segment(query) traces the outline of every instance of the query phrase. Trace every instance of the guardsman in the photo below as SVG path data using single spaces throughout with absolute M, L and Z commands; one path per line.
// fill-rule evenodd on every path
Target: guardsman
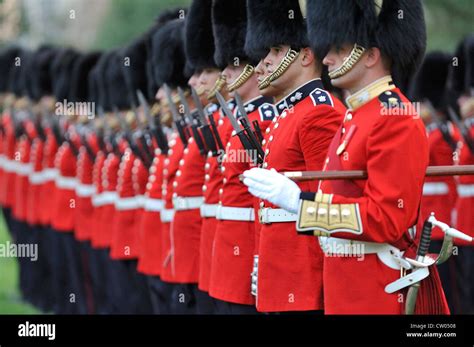
M 76 163 L 80 141 L 74 126 L 75 116 L 71 110 L 61 110 L 61 107 L 55 107 L 54 116 L 61 127 L 58 141 L 59 147 L 54 160 L 54 165 L 57 171 L 54 194 L 51 204 L 51 227 L 58 233 L 54 251 L 57 258 L 54 263 L 55 267 L 53 271 L 58 277 L 54 280 L 58 291 L 59 313 L 87 313 L 85 290 L 83 280 L 83 270 L 78 246 L 74 238 L 74 217 L 76 205 L 75 189 L 77 184 L 76 175 Z M 70 88 L 74 64 L 81 55 L 72 49 L 63 49 L 55 58 L 52 64 L 53 82 L 53 91 L 58 105 L 68 100 L 70 93 Z
M 474 36 L 472 35 L 463 39 L 454 56 L 459 60 L 459 64 L 451 67 L 450 83 L 449 88 L 451 105 L 458 111 L 461 116 L 465 132 L 458 165 L 474 165 L 474 115 Z M 458 247 L 458 255 L 453 257 L 456 264 L 453 285 L 454 313 L 461 314 L 474 314 L 474 248 L 461 240 L 456 240 Z M 458 199 L 456 203 L 456 229 L 465 231 L 474 237 L 474 176 L 460 176 L 458 182 Z
M 278 115 L 273 119 L 273 123 L 267 128 L 263 145 L 265 156 L 262 170 L 293 171 L 322 169 L 330 142 L 341 123 L 345 109 L 341 102 L 326 91 L 321 79 L 322 69 L 322 56 L 318 56 L 310 49 L 306 29 L 306 22 L 297 0 L 248 2 L 249 21 L 246 44 L 246 53 L 260 60 L 257 70 L 259 87 L 263 95 L 274 96 L 276 100 L 275 108 Z M 259 221 L 261 225 L 257 243 L 254 276 L 257 310 L 262 312 L 307 311 L 318 311 L 323 309 L 322 267 L 323 261 L 323 254 L 316 240 L 298 236 L 295 229 L 296 213 L 281 208 L 269 199 L 263 198 L 259 203 Z M 316 182 L 300 184 L 302 189 L 316 188 Z M 255 195 L 251 187 L 249 192 Z
M 171 282 L 177 283 L 173 300 L 186 299 L 187 310 L 182 313 L 195 313 L 197 303 L 197 312 L 208 312 L 211 303 L 208 294 L 198 289 L 200 256 L 201 229 L 202 221 L 200 208 L 204 201 L 203 190 L 205 171 L 206 155 L 199 147 L 194 137 L 190 137 L 182 156 L 173 186 L 173 205 L 175 212 L 173 222 L 170 229 L 170 236 L 172 240 L 172 255 L 169 259 L 168 265 L 172 268 Z M 211 18 L 211 10 L 212 0 L 193 0 L 186 18 L 185 29 L 185 49 L 186 57 L 194 72 L 188 84 L 196 83 L 196 73 L 199 73 L 198 85 L 193 86 L 200 92 L 202 105 L 209 103 L 208 97 L 220 84 L 220 72 L 213 61 L 214 47 Z M 211 103 L 206 107 L 206 111 L 213 119 L 217 118 L 218 107 Z M 172 302 L 180 309 L 184 308 L 183 304 Z
M 148 285 L 154 313 L 165 314 L 172 313 L 170 305 L 172 298 L 173 284 L 164 282 L 160 276 L 167 277 L 162 272 L 163 267 L 164 239 L 169 240 L 169 223 L 172 217 L 171 209 L 172 205 L 171 195 L 172 191 L 163 188 L 166 178 L 171 181 L 177 170 L 178 163 L 183 151 L 183 143 L 176 139 L 176 135 L 171 128 L 171 117 L 163 106 L 160 113 L 152 120 L 156 122 L 153 136 L 157 147 L 146 186 L 144 211 L 140 227 L 142 251 L 137 269 L 148 276 Z M 157 101 L 163 105 L 166 99 L 162 93 L 157 93 L 158 87 L 166 83 L 171 88 L 182 87 L 186 85 L 186 79 L 184 75 L 185 60 L 182 35 L 184 20 L 180 18 L 184 10 L 173 10 L 160 15 L 156 30 L 150 35 L 147 52 L 147 62 L 150 67 L 149 80 L 153 81 L 153 91 L 149 93 L 152 100 L 158 95 Z M 166 196 L 168 195 L 168 210 L 164 213 Z M 162 221 L 165 217 L 166 231 Z M 166 250 L 169 250 L 167 242 Z M 170 165 L 176 169 L 171 169 Z
M 346 100 L 349 107 L 342 125 L 330 145 L 324 170 L 366 170 L 368 180 L 321 181 L 316 194 L 302 193 L 299 200 L 300 188 L 284 176 L 271 171 L 248 173 L 246 180 L 252 191 L 261 196 L 266 196 L 287 210 L 298 212 L 297 229 L 301 232 L 309 232 L 319 236 L 319 242 L 326 255 L 324 259 L 324 309 L 327 314 L 399 314 L 403 312 L 407 283 L 396 282 L 393 287 L 385 288 L 404 276 L 402 255 L 414 259 L 417 251 L 412 229 L 417 222 L 424 179 L 429 157 L 428 143 L 423 123 L 409 101 L 395 85 L 392 74 L 400 80 L 404 80 L 402 73 L 412 74 L 421 61 L 426 47 L 426 32 L 421 1 L 375 1 L 371 0 L 354 2 L 327 0 L 314 0 L 308 3 L 308 29 L 314 51 L 325 57 L 323 63 L 328 66 L 329 75 L 334 86 L 347 90 L 351 94 Z M 416 313 L 442 314 L 449 312 L 436 269 L 432 268 L 429 277 L 421 283 Z M 281 194 L 266 193 L 270 187 Z M 269 174 L 264 180 L 260 175 Z
M 133 105 L 128 98 L 129 93 L 122 66 L 128 62 L 122 51 L 116 51 L 110 57 L 105 73 L 108 84 L 110 103 L 114 112 L 114 117 L 121 117 L 122 133 L 125 148 L 120 160 L 116 190 L 118 197 L 115 201 L 115 212 L 110 257 L 117 262 L 117 280 L 123 288 L 118 292 L 120 296 L 127 303 L 123 309 L 128 313 L 150 313 L 150 302 L 144 286 L 143 277 L 137 273 L 136 268 L 139 251 L 139 236 L 136 229 L 136 224 L 141 202 L 135 195 L 132 178 L 132 169 L 136 158 L 143 160 L 142 153 L 137 147 L 132 130 L 137 125 L 135 116 L 131 110 Z
M 429 166 L 453 165 L 459 161 L 460 135 L 458 129 L 448 120 L 444 95 L 447 83 L 448 73 L 452 60 L 452 56 L 446 53 L 435 51 L 426 55 L 423 64 L 412 82 L 410 92 L 410 100 L 420 105 L 420 115 L 425 125 L 428 137 L 429 149 Z M 425 218 L 434 212 L 437 219 L 451 225 L 457 197 L 456 182 L 454 176 L 444 177 L 426 177 L 423 189 L 423 195 L 421 203 L 421 217 Z M 451 288 L 451 283 L 455 281 L 453 269 L 454 256 L 438 267 L 450 309 L 453 310 L 453 300 Z M 440 250 L 444 235 L 439 228 L 435 228 L 432 233 L 432 250 Z M 422 227 L 420 222 L 417 227 Z
M 255 153 L 247 152 L 234 131 L 225 145 L 225 155 L 222 159 L 222 187 L 218 196 L 219 201 L 216 207 L 216 221 L 215 234 L 209 241 L 209 246 L 210 274 L 208 281 L 209 294 L 216 299 L 217 314 L 244 314 L 255 313 L 255 299 L 251 292 L 251 278 L 249 274 L 252 272 L 255 234 L 254 198 L 239 179 L 239 175 L 253 165 L 251 158 Z M 248 57 L 244 50 L 247 20 L 245 0 L 230 2 L 215 0 L 213 6 L 213 27 L 216 50 L 214 58 L 226 79 L 231 98 L 234 92 L 238 92 L 241 97 L 253 128 L 256 121 L 260 130 L 264 132 L 274 116 L 273 99 L 260 95 L 255 68 L 258 62 Z M 200 252 L 204 251 L 202 239 Z M 202 236 L 206 232 L 203 223 Z M 200 288 L 204 285 L 200 277 Z M 201 274 L 204 265 L 201 261 Z M 238 114 L 235 108 L 234 115 Z

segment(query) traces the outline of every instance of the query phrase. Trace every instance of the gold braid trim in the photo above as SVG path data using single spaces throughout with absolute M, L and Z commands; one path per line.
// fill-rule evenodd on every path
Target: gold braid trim
M 299 52 L 296 51 L 290 48 L 289 49 L 287 53 L 273 73 L 264 79 L 258 86 L 259 90 L 261 90 L 265 89 L 270 86 L 271 83 L 283 75 L 284 73 L 289 67 L 296 59 L 299 55 Z
M 221 74 L 217 80 L 214 86 L 211 90 L 207 95 L 207 99 L 210 100 L 216 97 L 217 92 L 220 92 L 226 83 L 226 78 L 225 76 Z
M 335 79 L 341 77 L 350 71 L 361 58 L 365 51 L 365 48 L 356 44 L 355 44 L 350 54 L 343 62 L 341 66 L 337 69 L 329 73 L 329 78 L 331 79 Z
M 241 87 L 244 83 L 248 81 L 250 77 L 254 74 L 255 68 L 255 67 L 249 64 L 247 64 L 242 72 L 232 84 L 228 85 L 227 89 L 230 93 Z

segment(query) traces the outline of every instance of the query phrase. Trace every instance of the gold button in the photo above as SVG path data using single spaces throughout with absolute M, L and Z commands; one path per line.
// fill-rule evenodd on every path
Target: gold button
M 339 211 L 336 209 L 331 209 L 330 211 L 330 215 L 333 216 L 337 216 L 339 215 Z
M 316 209 L 313 207 L 308 207 L 306 211 L 308 214 L 313 215 L 316 213 Z
M 347 217 L 351 215 L 351 213 L 349 209 L 343 209 L 341 213 L 343 215 L 341 216 Z
M 325 208 L 319 208 L 318 211 L 318 215 L 326 215 L 327 213 L 327 209 Z

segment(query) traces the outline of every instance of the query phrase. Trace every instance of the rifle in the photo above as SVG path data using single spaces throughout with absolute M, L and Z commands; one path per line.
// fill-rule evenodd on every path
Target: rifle
M 173 118 L 174 123 L 177 131 L 182 142 L 185 147 L 187 147 L 188 141 L 188 137 L 185 131 L 186 126 L 185 122 L 181 116 L 180 116 L 172 97 L 170 88 L 165 83 L 164 85 L 164 89 L 168 102 Z
M 156 122 L 152 116 L 151 111 L 145 97 L 141 91 L 142 90 L 137 90 L 137 96 L 141 106 L 143 107 L 145 115 L 149 124 L 150 130 L 152 135 L 156 141 L 162 153 L 167 154 L 169 149 L 168 141 L 166 135 L 165 135 L 161 126 L 156 124 Z
M 256 148 L 252 145 L 251 141 L 247 136 L 245 130 L 240 127 L 238 120 L 234 116 L 231 111 L 228 107 L 226 102 L 222 95 L 217 91 L 216 96 L 218 101 L 224 113 L 229 119 L 236 134 L 239 138 L 244 148 L 247 152 L 252 160 L 256 165 L 263 163 L 263 158 L 258 151 L 255 152 Z M 257 156 L 254 155 L 257 153 Z
M 256 128 L 254 133 L 251 128 L 249 119 L 241 98 L 239 94 L 235 91 L 234 95 L 237 106 L 241 117 L 239 119 L 250 141 L 261 157 L 264 158 L 265 154 L 261 145 L 261 141 L 259 142 L 257 138 L 257 132 Z M 261 135 L 260 129 L 257 122 L 257 127 Z
M 204 143 L 198 130 L 198 128 L 202 123 L 200 124 L 199 120 L 192 114 L 190 108 L 183 91 L 179 86 L 178 88 L 178 92 L 181 104 L 183 104 L 185 117 L 188 119 L 188 123 L 190 126 L 193 134 L 193 138 L 194 138 L 199 149 L 201 155 L 207 155 L 208 151 L 209 151 L 206 147 Z
M 436 109 L 434 107 L 428 99 L 424 100 L 424 101 L 438 128 L 441 132 L 443 138 L 448 144 L 454 152 L 455 151 L 457 150 L 457 143 L 452 137 L 449 130 L 447 123 L 442 121 L 439 116 Z

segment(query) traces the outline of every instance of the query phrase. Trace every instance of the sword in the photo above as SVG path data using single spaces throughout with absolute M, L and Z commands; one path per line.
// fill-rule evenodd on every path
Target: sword
M 185 131 L 186 124 L 185 123 L 182 117 L 180 116 L 172 97 L 170 87 L 166 84 L 163 85 L 163 86 L 173 118 L 176 129 L 183 144 L 186 147 L 188 143 L 188 137 Z
M 199 122 L 195 117 L 193 117 L 192 113 L 188 104 L 183 90 L 178 86 L 178 93 L 180 101 L 184 108 L 184 112 L 185 116 L 188 120 L 188 124 L 190 125 L 194 140 L 195 140 L 198 147 L 201 155 L 207 155 L 208 150 L 206 148 L 200 134 L 198 130 Z
M 228 118 L 236 134 L 239 138 L 244 148 L 247 152 L 254 163 L 258 165 L 263 162 L 263 158 L 260 157 L 257 151 L 257 156 L 254 155 L 255 149 L 247 136 L 244 129 L 242 129 L 238 121 L 234 116 L 231 111 L 228 107 L 226 102 L 222 95 L 217 91 L 216 96 L 218 101 L 224 113 Z
M 146 118 L 150 128 L 151 133 L 155 139 L 162 153 L 167 154 L 169 149 L 169 147 L 166 135 L 165 135 L 161 126 L 156 124 L 156 120 L 152 117 L 150 108 L 146 100 L 146 99 L 141 90 L 137 90 L 137 95 L 140 105 L 143 107 Z
M 201 122 L 201 132 L 208 148 L 209 148 L 212 153 L 214 157 L 218 155 L 217 141 L 214 136 L 209 123 L 206 118 L 204 110 L 197 92 L 192 86 L 191 91 L 192 96 L 197 112 L 199 118 Z M 178 88 L 178 93 L 180 90 Z M 187 101 L 186 104 L 187 106 Z

